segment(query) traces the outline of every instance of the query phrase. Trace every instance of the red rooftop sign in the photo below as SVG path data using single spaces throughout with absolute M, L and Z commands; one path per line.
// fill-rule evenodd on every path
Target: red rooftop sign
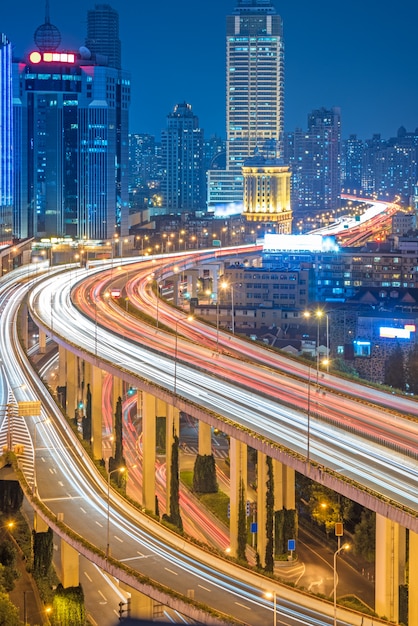
M 75 61 L 75 54 L 73 53 L 44 52 L 42 53 L 38 51 L 32 51 L 29 56 L 30 61 L 34 64 L 37 64 L 43 61 L 48 63 L 52 62 L 57 63 L 66 63 L 73 64 Z

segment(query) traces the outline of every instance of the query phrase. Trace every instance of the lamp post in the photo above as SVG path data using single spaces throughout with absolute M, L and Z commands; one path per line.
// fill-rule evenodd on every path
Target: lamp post
M 106 555 L 107 560 L 110 555 L 110 481 L 111 475 L 118 472 L 121 474 L 126 471 L 126 467 L 120 467 L 110 471 L 108 470 L 107 493 L 107 532 Z
M 337 557 L 340 552 L 344 550 L 348 550 L 351 544 L 345 543 L 340 547 L 340 537 L 338 537 L 338 549 L 334 552 L 333 567 L 333 592 L 334 614 L 334 618 L 333 622 L 334 626 L 337 626 L 337 613 L 336 615 L 337 607 L 336 599 L 337 585 Z
M 221 283 L 221 288 L 225 290 L 230 288 L 231 294 L 231 330 L 233 335 L 235 334 L 235 330 L 234 311 L 234 289 L 233 285 L 225 281 Z
M 267 599 L 272 599 L 273 601 L 273 626 L 277 626 L 277 592 L 275 591 L 271 591 L 273 592 L 268 592 L 265 594 Z

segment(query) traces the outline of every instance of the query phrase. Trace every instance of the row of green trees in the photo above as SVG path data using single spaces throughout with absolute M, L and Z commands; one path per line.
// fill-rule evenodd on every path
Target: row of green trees
M 406 356 L 399 342 L 386 360 L 385 367 L 385 374 L 384 383 L 396 389 L 403 390 L 407 390 L 412 393 L 418 394 L 418 345 L 414 345 L 409 351 Z

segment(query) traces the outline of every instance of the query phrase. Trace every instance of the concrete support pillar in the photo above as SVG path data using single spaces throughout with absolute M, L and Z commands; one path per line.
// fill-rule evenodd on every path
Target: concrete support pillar
M 398 524 L 376 513 L 376 547 L 377 545 L 375 564 L 376 577 L 375 592 L 375 611 L 380 616 L 385 616 L 389 621 L 398 622 L 399 616 L 399 591 L 400 577 L 399 556 L 400 536 L 403 537 Z
M 76 587 L 80 584 L 79 575 L 79 552 L 71 546 L 61 539 L 60 543 L 61 547 L 61 581 L 64 588 L 72 587 Z
M 187 288 L 188 292 L 192 298 L 198 297 L 197 296 L 197 290 L 198 274 L 198 270 L 187 269 Z
M 46 335 L 40 328 L 39 331 L 39 353 L 41 354 L 45 354 L 46 352 Z
M 103 385 L 102 380 L 102 370 L 94 365 L 92 368 L 92 383 L 90 389 L 91 392 L 92 406 L 91 442 L 93 455 L 94 459 L 102 459 L 102 453 L 102 389 Z
M 275 505 L 274 507 L 276 511 L 284 508 L 288 510 L 295 510 L 295 471 L 291 468 L 283 464 L 276 460 L 273 460 L 274 492 Z
M 267 468 L 266 455 L 258 450 L 257 455 L 257 519 L 257 549 L 262 567 L 265 567 L 265 558 L 267 541 L 266 530 L 266 494 L 267 472 Z
M 201 456 L 208 456 L 212 454 L 211 435 L 211 426 L 203 421 L 198 421 L 198 454 Z
M 66 395 L 67 405 L 67 413 L 70 418 L 73 418 L 77 407 L 77 397 L 78 393 L 77 380 L 78 379 L 77 372 L 77 358 L 71 351 L 67 350 L 66 353 L 66 369 L 67 391 Z
M 180 276 L 177 274 L 173 274 L 173 302 L 174 306 L 178 306 L 179 300 L 179 286 Z
M 166 511 L 167 515 L 171 514 L 170 506 L 171 486 L 172 446 L 174 441 L 174 435 L 179 436 L 179 410 L 172 405 L 167 405 L 166 408 Z
M 129 594 L 130 618 L 149 621 L 152 621 L 154 616 L 154 602 L 152 599 L 138 591 L 128 586 L 121 582 L 120 584 L 120 588 Z M 128 617 L 125 612 L 122 617 Z
M 142 441 L 143 467 L 143 483 L 142 487 L 143 493 L 143 506 L 147 509 L 155 513 L 155 497 L 156 493 L 155 484 L 156 439 L 156 401 L 155 397 L 148 393 L 142 392 L 142 419 L 143 437 Z
M 28 350 L 29 346 L 28 313 L 28 309 L 26 300 L 22 304 L 20 312 L 20 329 L 21 335 L 25 349 Z
M 238 525 L 238 508 L 240 496 L 241 484 L 244 489 L 244 499 L 246 502 L 247 496 L 247 445 L 231 437 L 230 440 L 230 541 L 231 555 L 235 557 L 237 556 L 238 539 L 237 535 Z
M 66 352 L 65 348 L 61 345 L 58 346 L 59 358 L 58 383 L 59 386 L 67 386 L 66 369 Z
M 411 625 L 418 624 L 418 595 L 416 591 L 418 588 L 418 534 L 412 531 L 409 531 L 409 581 L 408 590 L 409 588 L 408 597 L 408 623 Z
M 39 515 L 35 510 L 34 512 L 34 528 L 35 532 L 39 533 L 48 531 L 48 525 Z

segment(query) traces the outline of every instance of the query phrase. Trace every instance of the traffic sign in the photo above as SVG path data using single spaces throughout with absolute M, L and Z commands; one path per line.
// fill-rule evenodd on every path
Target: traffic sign
M 41 401 L 19 401 L 18 404 L 18 415 L 22 417 L 39 416 L 41 412 Z

